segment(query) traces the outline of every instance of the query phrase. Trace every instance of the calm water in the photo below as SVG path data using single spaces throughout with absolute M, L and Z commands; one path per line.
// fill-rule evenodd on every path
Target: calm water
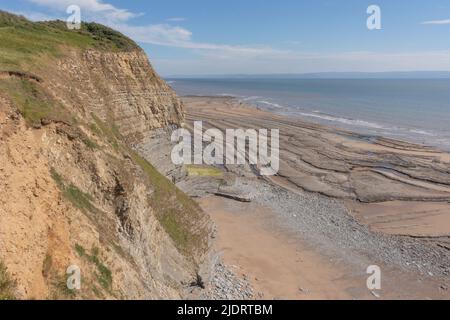
M 333 125 L 366 134 L 383 135 L 395 138 L 427 144 L 450 150 L 450 79 L 428 80 L 361 79 L 355 80 L 297 79 L 168 79 L 171 86 L 181 95 L 230 95 L 248 103 L 282 114 L 295 115 L 311 121 Z

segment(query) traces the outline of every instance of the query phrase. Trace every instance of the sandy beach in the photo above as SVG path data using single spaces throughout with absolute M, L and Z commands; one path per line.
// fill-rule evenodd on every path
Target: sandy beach
M 241 103 L 230 97 L 184 97 L 184 102 L 187 114 L 187 127 L 192 128 L 193 121 L 203 121 L 204 128 L 280 129 L 280 170 L 277 176 L 266 178 L 257 177 L 249 167 L 224 166 L 227 193 L 250 196 L 251 201 L 241 202 L 217 196 L 217 190 L 224 189 L 223 182 L 209 183 L 215 179 L 192 177 L 180 184 L 183 190 L 193 190 L 193 185 L 203 185 L 202 194 L 195 194 L 204 210 L 211 215 L 218 228 L 217 249 L 222 255 L 225 263 L 234 267 L 237 273 L 248 278 L 257 293 L 257 298 L 324 299 L 448 299 L 450 275 L 450 154 L 424 146 L 380 137 L 365 136 L 336 128 L 310 123 L 299 119 L 287 118 Z M 378 265 L 382 269 L 383 285 L 380 291 L 368 290 L 366 268 L 371 265 Z

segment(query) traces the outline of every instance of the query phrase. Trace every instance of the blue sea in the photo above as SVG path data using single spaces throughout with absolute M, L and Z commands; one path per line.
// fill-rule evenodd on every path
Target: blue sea
M 379 135 L 437 147 L 450 151 L 450 79 L 346 79 L 167 79 L 168 83 L 181 95 L 233 96 L 242 101 L 280 114 L 299 117 L 311 121 L 351 130 L 362 134 Z

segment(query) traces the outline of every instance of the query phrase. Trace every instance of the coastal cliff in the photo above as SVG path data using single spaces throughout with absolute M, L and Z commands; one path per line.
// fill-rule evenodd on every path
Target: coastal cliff
M 33 23 L 21 17 L 0 12 L 0 39 L 2 43 L 0 61 L 0 282 L 0 298 L 39 299 L 170 299 L 184 297 L 195 287 L 202 286 L 202 275 L 209 266 L 212 226 L 210 219 L 195 202 L 178 189 L 150 163 L 152 155 L 140 152 L 138 147 L 148 144 L 155 133 L 167 140 L 171 130 L 181 125 L 184 119 L 182 103 L 171 88 L 155 73 L 142 49 L 123 35 L 97 24 L 84 24 L 79 32 L 66 30 L 62 22 Z M 66 271 L 69 266 L 80 268 L 81 290 L 68 290 L 66 286 Z
M 172 89 L 156 74 L 143 51 L 139 49 L 128 52 L 107 52 L 90 49 L 82 52 L 72 51 L 65 59 L 58 61 L 53 70 L 48 71 L 48 79 L 52 92 L 56 93 L 60 101 L 65 101 L 69 91 L 72 96 L 70 103 L 71 110 L 76 110 L 83 117 L 89 117 L 93 113 L 103 121 L 111 121 L 115 124 L 126 141 L 131 144 L 141 142 L 152 130 L 175 126 L 179 126 L 183 120 L 182 104 Z

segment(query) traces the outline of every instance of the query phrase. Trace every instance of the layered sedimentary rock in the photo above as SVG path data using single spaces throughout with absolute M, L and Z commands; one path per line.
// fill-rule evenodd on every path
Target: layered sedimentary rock
M 71 52 L 69 56 L 57 62 L 53 70 L 46 72 L 45 81 L 61 101 L 68 103 L 84 117 L 88 117 L 93 113 L 103 121 L 111 121 L 116 125 L 127 142 L 132 144 L 139 143 L 150 134 L 153 130 L 181 124 L 183 120 L 182 103 L 168 84 L 159 77 L 151 66 L 145 53 L 141 49 L 130 52 L 106 52 L 91 49 L 83 52 L 77 51 Z M 66 99 L 69 92 L 70 100 Z
M 84 117 L 90 117 L 94 114 L 102 120 L 114 124 L 127 143 L 135 148 L 163 174 L 175 180 L 183 178 L 185 174 L 183 167 L 173 165 L 170 156 L 172 146 L 170 135 L 173 129 L 179 127 L 184 121 L 183 105 L 171 87 L 156 74 L 144 52 L 140 50 L 129 52 L 104 52 L 96 50 L 88 50 L 84 52 L 72 52 L 70 56 L 58 62 L 54 71 L 46 73 L 48 77 L 48 82 L 53 88 L 53 92 L 59 93 L 58 97 L 61 102 L 71 104 L 70 108 L 76 110 Z M 71 101 L 67 101 L 67 92 L 71 93 L 72 97 Z

